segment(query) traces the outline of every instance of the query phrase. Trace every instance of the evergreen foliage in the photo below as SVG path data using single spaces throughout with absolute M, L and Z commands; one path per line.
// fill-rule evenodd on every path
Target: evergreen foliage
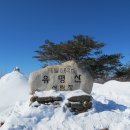
M 115 74 L 115 78 L 118 80 L 123 81 L 130 81 L 130 65 L 127 65 L 123 66 L 118 69 L 117 70 Z
M 86 66 L 93 76 L 95 78 L 108 78 L 112 77 L 115 73 L 118 67 L 122 66 L 121 65 L 120 58 L 121 60 L 122 56 L 121 54 L 114 54 L 108 55 L 103 53 L 102 50 L 102 49 L 105 45 L 105 44 L 94 40 L 94 39 L 88 36 L 80 35 L 76 35 L 78 36 L 74 36 L 72 40 L 69 40 L 65 42 L 55 43 L 48 40 L 46 40 L 44 44 L 39 47 L 39 50 L 35 51 L 37 54 L 38 55 L 33 57 L 37 59 L 41 62 L 51 62 L 55 61 L 59 63 L 61 63 L 70 60 L 74 60 L 77 62 L 79 62 Z

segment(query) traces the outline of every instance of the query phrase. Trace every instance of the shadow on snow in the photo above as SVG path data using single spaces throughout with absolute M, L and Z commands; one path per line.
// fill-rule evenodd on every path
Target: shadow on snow
M 127 110 L 127 107 L 123 105 L 119 104 L 118 104 L 115 102 L 111 100 L 110 101 L 109 99 L 107 104 L 104 104 L 98 101 L 94 100 L 93 101 L 93 105 L 96 111 L 97 112 L 110 111 L 116 110 L 125 111 L 126 108 Z

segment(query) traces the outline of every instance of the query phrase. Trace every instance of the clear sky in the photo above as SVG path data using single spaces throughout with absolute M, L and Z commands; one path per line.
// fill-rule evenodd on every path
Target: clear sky
M 16 66 L 20 67 L 21 71 L 26 75 L 29 75 L 29 73 L 40 68 L 41 68 L 41 63 L 31 57 L 37 54 L 33 51 L 37 50 L 40 45 L 44 43 L 44 40 L 48 39 L 55 42 L 64 41 L 71 39 L 73 35 L 80 34 L 88 35 L 92 37 L 101 42 L 107 43 L 105 49 L 104 47 L 104 51 L 108 54 L 117 53 L 121 53 L 126 57 L 121 61 L 124 63 L 130 61 L 130 4 L 130 0 L 0 0 L 0 73 L 5 73 L 9 72 Z

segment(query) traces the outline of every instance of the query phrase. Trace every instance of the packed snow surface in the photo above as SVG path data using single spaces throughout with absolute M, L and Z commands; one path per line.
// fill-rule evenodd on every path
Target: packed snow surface
M 27 99 L 29 94 L 28 91 L 28 81 L 26 77 L 24 75 L 17 71 L 14 71 L 5 75 L 1 78 L 0 79 L 0 100 L 1 98 L 0 105 L 0 113 L 1 115 L 1 111 L 6 110 L 4 109 L 12 106 L 10 105 L 14 105 L 17 101 L 23 100 L 26 100 Z
M 59 96 L 63 97 L 64 101 L 60 103 L 60 106 L 56 107 L 53 105 L 41 105 L 37 107 L 32 106 L 38 103 L 36 102 L 30 106 L 28 105 L 30 104 L 29 97 L 27 99 L 27 88 L 25 87 L 27 83 L 23 84 L 21 83 L 26 82 L 25 78 L 20 76 L 18 77 L 16 73 L 11 73 L 11 78 L 9 75 L 9 79 L 5 77 L 2 78 L 6 80 L 1 79 L 0 86 L 0 98 L 2 101 L 0 102 L 0 106 L 2 105 L 6 108 L 3 112 L 2 110 L 0 117 L 0 121 L 1 121 L 5 122 L 3 126 L 0 128 L 2 130 L 99 130 L 103 128 L 107 128 L 110 130 L 130 130 L 130 82 L 125 82 L 111 81 L 107 82 L 104 84 L 100 84 L 94 83 L 93 90 L 92 89 L 93 104 L 93 108 L 90 110 L 86 112 L 76 115 L 75 115 L 68 110 L 66 111 L 63 110 L 64 105 L 68 98 L 72 96 L 79 95 L 84 95 L 85 93 L 84 92 L 80 90 L 64 92 L 65 91 L 58 92 L 53 90 L 41 92 L 36 92 L 35 95 L 40 96 Z M 11 93 L 17 97 L 20 97 L 16 99 L 22 100 L 24 99 L 27 101 L 18 102 L 13 106 L 9 108 L 8 108 L 6 103 L 9 103 L 9 102 L 2 102 L 7 98 L 10 102 L 10 104 L 14 104 L 14 100 L 8 99 L 8 94 L 10 94 Z M 14 84 L 19 81 L 20 79 L 21 84 L 15 86 Z M 23 96 L 18 96 L 22 93 Z M 5 84 L 9 82 L 11 83 L 9 84 Z M 7 96 L 6 98 L 5 94 L 5 92 Z M 1 85 L 4 84 L 3 86 Z

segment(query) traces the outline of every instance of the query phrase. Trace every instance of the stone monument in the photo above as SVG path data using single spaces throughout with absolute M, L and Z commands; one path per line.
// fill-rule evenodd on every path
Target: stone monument
M 35 91 L 44 91 L 53 89 L 57 91 L 71 91 L 79 89 L 80 89 L 87 93 L 84 95 L 77 96 L 73 96 L 67 99 L 68 102 L 63 106 L 63 111 L 65 111 L 68 109 L 76 114 L 87 111 L 88 110 L 92 107 L 92 98 L 90 94 L 92 89 L 93 83 L 93 79 L 85 67 L 85 66 L 82 65 L 78 63 L 78 64 L 74 61 L 68 61 L 63 63 L 60 65 L 56 65 L 48 66 L 42 69 L 31 73 L 29 77 L 29 81 L 30 93 L 34 95 Z M 35 101 L 39 104 L 44 104 L 49 105 L 50 103 L 59 105 L 60 103 L 57 104 L 57 102 L 59 102 L 63 101 L 62 97 L 51 97 L 53 96 L 41 97 L 35 96 L 33 95 L 30 99 L 30 107 Z M 38 107 L 38 105 L 35 105 L 35 107 Z
M 31 73 L 29 77 L 29 81 L 30 93 L 32 94 L 36 91 L 44 91 L 53 89 L 59 91 L 71 91 L 73 90 L 80 89 L 87 93 L 88 94 L 90 94 L 92 89 L 93 83 L 93 79 L 89 73 L 84 67 L 83 65 L 78 64 L 74 61 L 69 61 L 65 62 L 60 65 L 56 65 L 48 66 L 44 68 L 37 71 Z

